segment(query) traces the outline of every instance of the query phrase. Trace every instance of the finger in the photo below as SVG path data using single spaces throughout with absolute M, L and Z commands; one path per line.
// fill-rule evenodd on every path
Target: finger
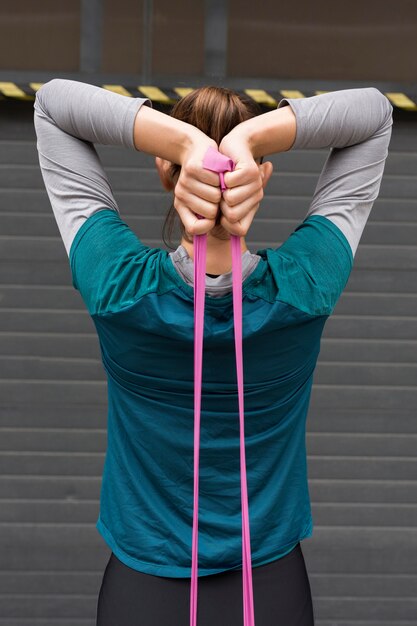
M 261 176 L 257 180 L 250 184 L 233 188 L 234 189 L 227 190 L 223 192 L 223 200 L 229 208 L 233 208 L 245 202 L 249 198 L 253 198 L 255 202 L 260 202 L 263 196 L 263 186 Z
M 220 211 L 226 218 L 230 223 L 235 223 L 244 219 L 246 215 L 252 211 L 253 209 L 257 210 L 263 197 L 263 190 L 261 187 L 256 194 L 251 195 L 245 200 L 237 206 L 231 207 L 223 200 L 220 204 Z
M 243 219 L 237 222 L 230 223 L 223 214 L 220 222 L 224 229 L 230 233 L 242 237 L 246 236 L 247 232 L 248 232 L 258 208 L 258 206 L 249 212 Z
M 179 205 L 174 205 L 179 216 L 183 224 L 186 231 L 193 235 L 196 234 L 203 234 L 209 232 L 215 225 L 215 220 L 203 218 L 204 219 L 199 219 L 198 216 L 187 207 L 183 205 L 177 204 Z
M 183 177 L 178 180 L 175 192 L 179 197 L 186 194 L 190 193 L 202 199 L 215 204 L 219 204 L 221 197 L 221 191 L 219 185 L 216 187 L 210 185 L 189 177 Z
M 174 206 L 176 207 L 177 201 L 182 206 L 186 207 L 196 214 L 199 214 L 207 219 L 215 219 L 219 210 L 219 204 L 210 202 L 199 197 L 182 189 L 176 189 L 174 199 Z
M 186 176 L 190 178 L 199 180 L 201 182 L 214 187 L 219 187 L 219 178 L 218 174 L 202 167 L 202 163 L 196 162 L 188 162 L 182 166 L 180 176 Z
M 238 186 L 247 184 L 260 177 L 259 170 L 257 165 L 253 160 L 253 163 L 249 163 L 237 164 L 235 169 L 231 172 L 226 172 L 224 176 L 224 180 L 227 188 L 231 189 Z
M 259 205 L 255 207 L 250 211 L 248 213 L 244 218 L 240 220 L 240 224 L 244 234 L 243 236 L 246 235 L 249 230 L 249 229 L 253 222 L 255 216 L 259 208 Z
M 185 207 L 178 212 L 185 229 L 189 234 L 194 235 L 206 234 L 215 227 L 215 220 L 199 219 L 194 213 L 190 212 Z

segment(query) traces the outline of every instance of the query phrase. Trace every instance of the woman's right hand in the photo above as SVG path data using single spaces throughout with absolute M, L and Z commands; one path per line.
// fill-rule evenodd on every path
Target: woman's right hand
M 234 172 L 227 172 L 224 177 L 227 190 L 223 192 L 223 196 L 220 207 L 222 213 L 221 224 L 229 233 L 240 236 L 246 236 L 263 197 L 263 191 L 273 171 L 272 162 L 266 162 L 262 164 L 256 163 L 252 150 L 249 137 L 246 132 L 247 125 L 239 124 L 228 135 L 224 137 L 219 147 L 219 151 L 233 160 L 235 164 Z
M 256 159 L 268 155 L 290 150 L 295 140 L 296 132 L 296 117 L 290 106 L 284 106 L 272 111 L 251 118 L 235 126 L 232 130 L 222 141 L 219 147 L 220 152 L 233 159 L 236 164 L 234 172 L 225 174 L 225 183 L 229 190 L 224 193 L 221 208 L 223 215 L 221 222 L 225 229 L 232 233 L 242 236 L 246 234 L 262 199 L 263 191 L 273 171 L 272 163 L 266 162 L 261 165 L 256 165 Z

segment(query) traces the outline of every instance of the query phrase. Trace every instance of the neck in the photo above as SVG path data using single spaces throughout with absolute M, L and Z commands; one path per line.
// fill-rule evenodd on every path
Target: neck
M 230 239 L 220 239 L 209 234 L 208 232 L 207 241 L 207 252 L 206 273 L 219 275 L 227 273 L 232 270 L 232 258 L 231 243 Z M 194 259 L 194 245 L 183 238 L 181 241 L 181 245 L 186 249 L 191 259 Z M 244 237 L 241 237 L 241 250 L 242 254 L 248 250 Z

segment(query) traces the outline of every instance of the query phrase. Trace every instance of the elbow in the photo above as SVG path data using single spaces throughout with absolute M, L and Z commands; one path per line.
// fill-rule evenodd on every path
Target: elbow
M 37 90 L 35 98 L 35 102 L 41 103 L 45 95 L 46 94 L 47 94 L 50 89 L 51 82 L 52 83 L 58 79 L 52 79 L 47 82 L 42 84 L 42 86 Z
M 387 127 L 392 126 L 393 122 L 393 106 L 388 98 L 379 89 L 372 87 L 372 91 L 374 92 L 378 102 L 378 106 L 380 107 L 380 112 L 382 120 L 382 127 Z
M 49 91 L 51 87 L 51 85 L 53 86 L 57 85 L 65 80 L 66 79 L 54 78 L 50 80 L 43 84 L 37 92 L 37 94 L 42 93 L 46 92 L 44 91 Z
M 48 91 L 48 85 L 53 81 L 49 81 L 43 84 L 37 91 L 35 97 L 34 106 L 35 112 L 35 116 L 44 113 L 45 115 L 45 109 L 44 98 Z
M 376 137 L 384 137 L 385 139 L 384 144 L 386 149 L 388 149 L 392 133 L 393 117 L 393 107 L 389 99 L 378 89 L 374 87 L 363 88 L 366 93 L 366 99 L 364 103 L 367 110 L 367 116 L 369 125 L 372 130 L 369 136 Z M 386 151 L 385 156 L 388 155 Z
M 66 79 L 55 78 L 50 80 L 45 83 L 38 89 L 35 97 L 35 101 L 34 105 L 36 110 L 36 105 L 40 106 L 41 108 L 45 110 L 45 99 L 52 90 Z
M 42 128 L 43 124 L 47 121 L 52 121 L 51 116 L 49 111 L 50 107 L 48 104 L 48 98 L 51 88 L 51 84 L 60 79 L 52 79 L 45 83 L 37 90 L 33 106 L 34 110 L 34 122 L 35 130 L 37 135 L 42 132 Z

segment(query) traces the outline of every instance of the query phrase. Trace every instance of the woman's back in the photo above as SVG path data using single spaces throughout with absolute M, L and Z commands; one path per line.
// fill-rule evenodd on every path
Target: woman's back
M 76 287 L 81 291 L 97 329 L 109 392 L 108 443 L 101 495 L 100 515 L 97 525 L 115 554 L 125 563 L 147 573 L 177 577 L 189 577 L 190 547 L 192 522 L 194 386 L 193 287 L 184 280 L 184 257 L 144 245 L 115 211 L 103 210 L 90 217 L 78 231 L 69 255 Z M 245 438 L 250 509 L 253 566 L 262 565 L 290 551 L 295 544 L 312 533 L 305 453 L 305 421 L 323 327 L 352 268 L 350 248 L 336 227 L 318 215 L 306 220 L 280 248 L 260 250 L 244 264 L 251 270 L 243 282 L 243 349 L 245 392 Z M 224 275 L 220 292 L 225 292 L 229 280 L 229 293 L 219 297 L 213 285 L 206 296 L 204 340 L 200 464 L 199 545 L 199 575 L 204 575 L 241 567 L 241 518 L 238 403 L 235 357 L 231 274 Z M 307 259 L 324 246 L 326 253 L 312 264 Z M 330 275 L 324 268 L 332 266 Z

